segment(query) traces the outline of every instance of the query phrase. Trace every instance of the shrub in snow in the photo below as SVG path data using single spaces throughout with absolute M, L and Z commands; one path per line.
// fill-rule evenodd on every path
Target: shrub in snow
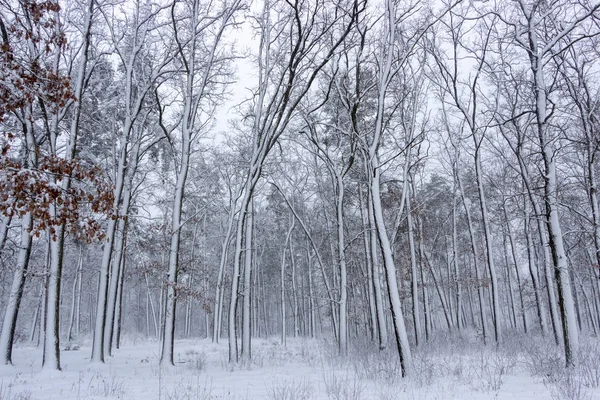
M 583 385 L 588 388 L 600 388 L 600 344 L 596 343 L 589 343 L 581 346 L 580 349 L 580 353 L 578 362 L 576 369 Z
M 12 387 L 10 384 L 6 386 L 0 383 L 0 399 L 5 400 L 31 400 L 32 398 L 31 392 L 25 391 L 13 392 Z
M 275 381 L 272 385 L 268 387 L 268 400 L 306 400 L 311 399 L 312 393 L 312 385 L 310 381 L 302 379 L 298 381 L 293 380 L 289 381 Z
M 329 400 L 360 400 L 364 399 L 363 394 L 365 390 L 364 384 L 358 379 L 356 377 L 352 378 L 347 377 L 345 378 L 341 378 L 334 373 L 324 375 L 325 388 L 327 396 Z
M 124 380 L 114 375 L 107 377 L 99 373 L 96 373 L 92 375 L 88 384 L 88 392 L 94 396 L 111 397 L 117 399 L 126 399 L 126 388 L 124 382 Z
M 400 365 L 397 353 L 389 351 L 380 351 L 377 347 L 372 344 L 364 343 L 355 343 L 349 353 L 348 360 L 355 374 L 359 378 L 364 378 L 374 380 L 382 380 L 386 382 L 396 382 L 400 377 Z
M 583 384 L 580 378 L 575 371 L 566 371 L 557 377 L 553 377 L 544 379 L 544 383 L 550 392 L 551 396 L 553 400 L 593 400 L 587 389 Z
M 565 364 L 562 350 L 549 341 L 537 341 L 526 343 L 524 346 L 525 355 L 524 360 L 525 365 L 531 375 L 535 377 L 546 378 L 556 376 L 561 374 Z
M 418 353 L 413 356 L 413 372 L 411 378 L 414 380 L 418 387 L 428 386 L 431 385 L 435 377 L 439 376 L 438 369 L 436 364 L 431 357 L 427 354 L 422 353 Z
M 502 352 L 496 351 L 498 352 L 483 352 L 473 361 L 472 370 L 474 379 L 475 388 L 484 390 L 499 391 L 502 385 L 503 385 L 505 376 L 513 370 L 516 364 L 515 360 Z
M 185 352 L 186 359 L 184 361 L 187 367 L 193 370 L 200 371 L 204 370 L 206 366 L 206 354 L 193 349 L 190 349 Z
M 199 379 L 195 379 L 193 382 L 191 381 L 177 385 L 165 394 L 165 400 L 209 400 L 215 398 L 212 393 L 213 390 L 212 383 L 205 380 L 202 384 Z

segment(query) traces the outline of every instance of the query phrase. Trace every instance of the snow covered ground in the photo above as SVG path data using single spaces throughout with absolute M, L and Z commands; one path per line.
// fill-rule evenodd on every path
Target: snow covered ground
M 414 375 L 400 380 L 397 362 L 391 350 L 382 355 L 366 346 L 355 346 L 349 359 L 343 360 L 336 355 L 335 346 L 325 340 L 289 339 L 287 347 L 282 347 L 277 338 L 267 340 L 254 339 L 253 344 L 253 360 L 251 364 L 232 367 L 227 362 L 227 341 L 215 345 L 209 340 L 180 340 L 175 343 L 177 367 L 165 369 L 158 366 L 159 346 L 157 342 L 127 341 L 105 365 L 89 364 L 90 348 L 85 346 L 80 349 L 62 352 L 63 372 L 41 371 L 41 349 L 22 347 L 16 349 L 14 354 L 15 366 L 0 367 L 0 400 L 64 399 L 200 400 L 209 399 L 236 399 L 300 400 L 311 399 L 358 400 L 365 399 L 389 400 L 454 399 L 496 399 L 543 400 L 600 399 L 600 363 L 586 365 L 600 357 L 600 344 L 590 341 L 584 362 L 586 366 L 569 375 L 561 369 L 560 351 L 546 343 L 506 344 L 498 352 L 479 345 L 463 344 L 459 347 L 449 344 L 455 341 L 440 341 L 415 351 Z

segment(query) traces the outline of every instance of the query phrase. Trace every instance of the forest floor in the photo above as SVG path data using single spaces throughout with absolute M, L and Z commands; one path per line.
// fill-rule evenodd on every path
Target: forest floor
M 475 340 L 451 338 L 438 338 L 414 351 L 414 373 L 409 377 L 401 380 L 397 358 L 392 348 L 382 354 L 365 344 L 353 346 L 347 358 L 339 358 L 334 344 L 323 339 L 289 339 L 285 348 L 277 338 L 253 340 L 253 360 L 249 364 L 232 366 L 227 363 L 227 341 L 217 344 L 205 339 L 175 341 L 176 368 L 159 368 L 159 343 L 154 341 L 128 339 L 104 365 L 90 364 L 90 346 L 61 352 L 62 372 L 41 371 L 41 350 L 34 347 L 17 347 L 12 355 L 16 365 L 0 367 L 0 400 L 92 399 L 155 400 L 200 400 L 217 399 L 240 400 L 250 399 L 289 400 L 325 399 L 330 400 L 426 400 L 500 399 L 537 400 L 600 400 L 600 340 L 592 339 L 585 340 L 579 367 L 565 373 L 559 348 L 545 342 L 513 337 L 496 350 L 482 345 Z

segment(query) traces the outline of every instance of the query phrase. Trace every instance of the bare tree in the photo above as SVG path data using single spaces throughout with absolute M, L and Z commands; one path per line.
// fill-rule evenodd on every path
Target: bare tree
M 451 54 L 447 56 L 440 54 L 434 43 L 432 54 L 436 64 L 437 68 L 431 75 L 442 90 L 442 103 L 447 95 L 464 120 L 468 131 L 468 135 L 473 139 L 475 173 L 487 255 L 486 259 L 491 282 L 494 338 L 498 344 L 501 340 L 501 325 L 500 300 L 498 282 L 494 260 L 492 235 L 490 229 L 489 215 L 484 186 L 481 157 L 483 140 L 489 128 L 490 117 L 485 115 L 480 99 L 486 92 L 481 88 L 483 68 L 487 62 L 488 47 L 492 36 L 492 29 L 496 21 L 480 19 L 473 29 L 469 19 L 469 8 L 467 5 L 461 16 L 453 12 L 449 13 L 447 19 L 442 22 L 450 37 L 448 45 L 451 49 Z M 460 73 L 466 68 L 460 63 L 462 59 L 469 60 L 474 59 L 476 63 L 474 71 L 463 78 Z M 468 43 L 465 37 L 465 30 L 478 31 L 477 37 L 473 39 L 480 43 L 478 48 Z M 451 60 L 448 64 L 446 59 Z
M 235 244 L 234 265 L 229 312 L 229 362 L 238 362 L 238 350 L 236 334 L 238 294 L 241 260 L 245 221 L 253 194 L 262 173 L 265 159 L 294 116 L 295 111 L 309 91 L 320 72 L 342 45 L 364 7 L 357 1 L 337 1 L 319 0 L 311 4 L 299 2 L 272 3 L 264 0 L 262 14 L 256 19 L 260 40 L 257 62 L 259 79 L 252 112 L 252 154 L 249 161 L 248 171 L 241 192 Z
M 552 104 L 549 100 L 550 84 L 547 77 L 550 65 L 548 60 L 568 50 L 575 43 L 590 37 L 583 23 L 596 15 L 600 5 L 586 2 L 557 3 L 549 4 L 539 1 L 531 3 L 519 1 L 501 10 L 492 9 L 491 12 L 503 21 L 507 28 L 507 37 L 512 38 L 511 45 L 521 49 L 524 57 L 528 60 L 531 73 L 532 94 L 534 99 L 531 111 L 535 116 L 534 126 L 543 163 L 544 193 L 545 210 L 550 250 L 554 266 L 554 276 L 558 290 L 558 301 L 562 322 L 562 335 L 567 366 L 574 366 L 579 342 L 579 337 L 569 271 L 561 226 L 557 189 L 558 185 L 556 166 L 557 137 L 550 122 L 552 118 Z
M 239 10 L 240 1 L 215 5 L 211 2 L 203 2 L 199 0 L 194 0 L 180 4 L 174 3 L 171 7 L 171 21 L 178 52 L 176 59 L 181 65 L 183 77 L 181 122 L 179 126 L 181 133 L 181 148 L 173 204 L 167 285 L 167 297 L 165 329 L 160 363 L 174 365 L 173 354 L 177 294 L 178 259 L 182 226 L 185 222 L 182 217 L 184 193 L 193 145 L 206 125 L 210 123 L 219 92 L 223 88 L 215 85 L 223 82 L 228 70 L 227 63 L 231 57 L 222 51 L 222 39 L 225 32 L 232 24 L 235 12 Z M 175 127 L 168 128 L 161 122 L 165 135 L 170 137 Z M 188 17 L 189 31 L 182 27 Z M 199 59 L 201 52 L 209 56 Z
M 114 193 L 113 212 L 116 217 L 108 221 L 101 265 L 91 362 L 103 362 L 107 349 L 105 349 L 105 336 L 107 332 L 107 311 L 110 305 L 108 299 L 112 256 L 116 245 L 118 220 L 126 217 L 130 199 L 129 183 L 135 172 L 135 164 L 139 158 L 143 131 L 140 125 L 148 114 L 146 106 L 148 96 L 165 73 L 173 57 L 172 44 L 168 40 L 168 36 L 162 39 L 157 20 L 169 8 L 165 6 L 146 6 L 136 3 L 131 15 L 130 24 L 121 27 L 107 4 L 100 8 L 106 22 L 110 42 L 119 62 L 123 69 L 124 91 L 122 98 L 123 102 L 124 115 L 118 139 L 117 162 L 114 175 Z M 147 58 L 148 48 L 155 45 L 163 46 L 163 52 L 158 52 Z M 113 273 L 118 274 L 118 260 L 116 260 L 112 268 Z M 142 62 L 145 68 L 140 68 Z

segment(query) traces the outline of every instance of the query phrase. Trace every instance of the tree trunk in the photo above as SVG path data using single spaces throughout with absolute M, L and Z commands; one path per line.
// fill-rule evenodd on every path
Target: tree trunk
M 127 251 L 126 250 L 126 237 L 125 239 L 125 247 L 121 258 L 122 260 L 119 269 L 119 277 L 117 290 L 117 294 L 113 327 L 112 341 L 115 347 L 118 349 L 120 348 L 121 331 L 122 317 L 123 288 L 125 272 Z
M 2 357 L 2 364 L 12 364 L 12 351 L 16 326 L 17 319 L 23 292 L 32 246 L 32 240 L 30 232 L 33 226 L 33 221 L 31 213 L 27 212 L 23 217 L 21 221 L 21 233 L 19 251 L 12 285 L 6 307 L 2 328 L 0 335 L 0 354 Z
M 180 239 L 181 233 L 184 191 L 189 167 L 190 143 L 192 134 L 191 127 L 186 127 L 182 135 L 182 157 L 178 174 L 173 205 L 173 210 L 171 220 L 171 240 L 169 254 L 169 267 L 168 272 L 164 337 L 162 342 L 161 365 L 174 365 L 174 342 L 176 314 L 179 256 Z M 186 108 L 191 106 L 189 103 Z M 189 115 L 189 111 L 185 115 Z
M 380 265 L 378 259 L 378 245 L 377 228 L 375 223 L 375 219 L 373 207 L 373 203 L 369 194 L 367 202 L 370 238 L 370 250 L 372 262 L 373 285 L 375 296 L 375 303 L 377 311 L 378 331 L 378 338 L 379 350 L 382 351 L 387 348 L 388 340 L 387 323 L 384 312 L 384 302 L 381 284 L 381 276 Z
M 520 304 L 524 332 L 527 333 L 529 329 L 528 330 L 528 325 L 529 325 L 524 301 L 523 290 L 521 282 L 521 273 L 519 265 L 519 261 L 517 255 L 514 236 L 508 216 L 505 208 L 504 210 L 507 227 L 507 230 L 509 238 L 509 242 L 511 251 L 512 259 L 515 266 L 515 272 L 517 281 Z
M 501 334 L 501 317 L 499 291 L 493 254 L 493 246 L 485 195 L 483 185 L 483 180 L 481 168 L 481 163 L 479 151 L 479 144 L 476 143 L 475 162 L 475 167 L 480 207 L 482 215 L 482 222 L 484 230 L 484 235 L 486 244 L 488 269 L 490 274 L 490 282 L 492 298 L 492 305 L 494 329 L 494 335 L 496 343 L 500 343 L 502 339 Z M 475 133 L 473 137 L 475 141 Z
M 113 249 L 116 234 L 117 220 L 111 218 L 108 222 L 108 226 L 106 230 L 106 238 L 103 249 L 103 254 L 101 262 L 98 293 L 92 350 L 91 361 L 103 363 L 105 358 L 104 339 L 104 334 L 105 330 L 109 279 Z M 128 118 L 123 128 L 124 134 L 116 175 L 116 182 L 114 192 L 114 201 L 113 210 L 116 216 L 119 214 L 119 206 L 121 201 L 124 185 L 127 163 L 127 148 L 129 137 L 125 136 L 125 132 L 131 132 L 131 122 Z
M 80 248 L 78 260 L 72 291 L 71 310 L 69 321 L 69 325 L 67 339 L 70 343 L 74 339 L 73 335 L 73 331 L 75 323 L 77 310 L 77 301 L 78 295 L 77 290 L 80 285 L 80 278 L 81 272 L 83 265 L 83 249 L 81 246 Z
M 253 259 L 252 255 L 253 241 L 253 231 L 254 227 L 253 220 L 253 208 L 251 204 L 251 209 L 246 218 L 245 247 L 244 279 L 243 286 L 243 304 L 242 339 L 241 356 L 244 361 L 251 361 L 251 287 L 252 265 Z
M 458 186 L 462 200 L 466 215 L 470 240 L 471 248 L 473 255 L 473 266 L 475 270 L 477 285 L 478 297 L 480 308 L 480 315 L 482 326 L 482 336 L 485 345 L 487 341 L 487 314 L 485 308 L 485 298 L 483 282 L 480 273 L 476 243 L 475 235 L 470 210 L 468 206 L 462 185 L 459 174 L 457 177 Z
M 1 220 L 0 221 L 0 254 L 1 254 L 3 250 L 8 236 L 8 232 L 10 225 L 12 221 L 12 216 L 3 216 Z
M 391 308 L 396 341 L 401 364 L 401 372 L 402 376 L 406 376 L 412 368 L 412 358 L 402 310 L 399 291 L 397 282 L 396 269 L 387 232 L 384 223 L 380 192 L 380 169 L 377 156 L 375 155 L 371 158 L 373 175 L 370 182 L 371 192 L 371 197 L 379 241 L 380 247 L 383 255 L 386 278 Z
M 532 52 L 530 58 L 536 102 L 535 112 L 536 116 L 538 137 L 544 166 L 544 198 L 546 210 L 546 220 L 549 236 L 549 244 L 554 266 L 554 272 L 558 290 L 559 307 L 562 319 L 563 342 L 567 366 L 574 366 L 577 355 L 579 340 L 575 311 L 567 262 L 563 241 L 561 225 L 559 219 L 555 149 L 549 138 L 547 120 L 547 104 L 543 61 L 539 55 L 537 37 L 534 30 L 529 30 L 528 34 Z
M 283 346 L 286 346 L 286 340 L 287 336 L 286 327 L 286 315 L 285 292 L 285 266 L 286 250 L 290 243 L 291 237 L 295 224 L 296 219 L 292 218 L 291 224 L 286 235 L 286 239 L 282 251 L 280 285 L 281 283 L 281 330 L 282 328 L 281 337 L 281 342 Z
M 336 177 L 337 200 L 336 203 L 337 230 L 338 248 L 337 250 L 339 259 L 340 287 L 339 312 L 339 351 L 342 356 L 346 356 L 348 348 L 348 337 L 347 306 L 348 301 L 347 288 L 348 284 L 347 279 L 347 271 L 345 254 L 344 221 L 343 207 L 344 197 L 344 185 L 343 176 L 339 174 Z
M 503 235 L 503 249 L 505 266 L 506 282 L 506 287 L 509 301 L 507 303 L 509 319 L 510 320 L 511 328 L 515 329 L 517 325 L 516 306 L 514 299 L 512 280 L 511 272 L 511 268 L 508 253 L 509 251 L 507 247 L 508 245 L 506 238 L 506 235 Z
M 46 307 L 44 344 L 42 366 L 44 368 L 60 370 L 60 350 L 59 346 L 60 332 L 60 301 L 62 272 L 64 249 L 64 238 L 65 234 L 64 225 L 57 228 L 58 233 L 56 239 L 50 239 L 50 268 L 48 278 L 48 285 L 46 293 Z
M 293 320 L 294 338 L 297 338 L 299 335 L 299 312 L 298 295 L 298 291 L 296 275 L 296 261 L 295 252 L 293 244 L 293 239 L 290 242 L 290 262 L 292 269 L 291 282 L 292 286 L 293 306 Z
M 83 273 L 83 267 L 79 269 L 78 278 L 77 277 L 78 282 L 77 295 L 76 303 L 75 318 L 75 334 L 78 339 L 81 334 L 81 309 L 82 295 Z M 83 257 L 81 260 L 82 266 L 83 266 Z
M 408 232 L 411 267 L 411 287 L 412 305 L 413 323 L 415 335 L 415 345 L 419 346 L 422 334 L 421 333 L 420 314 L 418 294 L 417 262 L 416 258 L 414 238 L 414 227 L 412 213 L 410 193 L 405 196 L 406 202 Z
M 227 230 L 221 246 L 221 254 L 215 294 L 215 308 L 213 311 L 213 332 L 212 341 L 217 344 L 219 340 L 221 332 L 222 320 L 224 290 L 224 273 L 227 261 L 228 249 L 232 233 L 235 214 L 235 203 L 230 201 L 230 208 L 228 220 Z
M 375 337 L 379 337 L 379 333 L 377 308 L 374 289 L 375 285 L 373 270 L 374 270 L 371 251 L 370 234 L 370 226 L 368 217 L 369 211 L 365 208 L 362 189 L 360 183 L 358 185 L 358 194 L 363 233 L 363 239 L 365 258 L 365 263 L 367 274 L 367 286 L 368 300 L 370 315 L 371 339 L 375 341 Z
M 462 321 L 462 315 L 463 311 L 462 306 L 462 289 L 461 280 L 458 263 L 458 241 L 457 228 L 456 191 L 455 187 L 453 191 L 452 208 L 452 252 L 456 292 L 456 326 L 459 331 L 463 328 Z

